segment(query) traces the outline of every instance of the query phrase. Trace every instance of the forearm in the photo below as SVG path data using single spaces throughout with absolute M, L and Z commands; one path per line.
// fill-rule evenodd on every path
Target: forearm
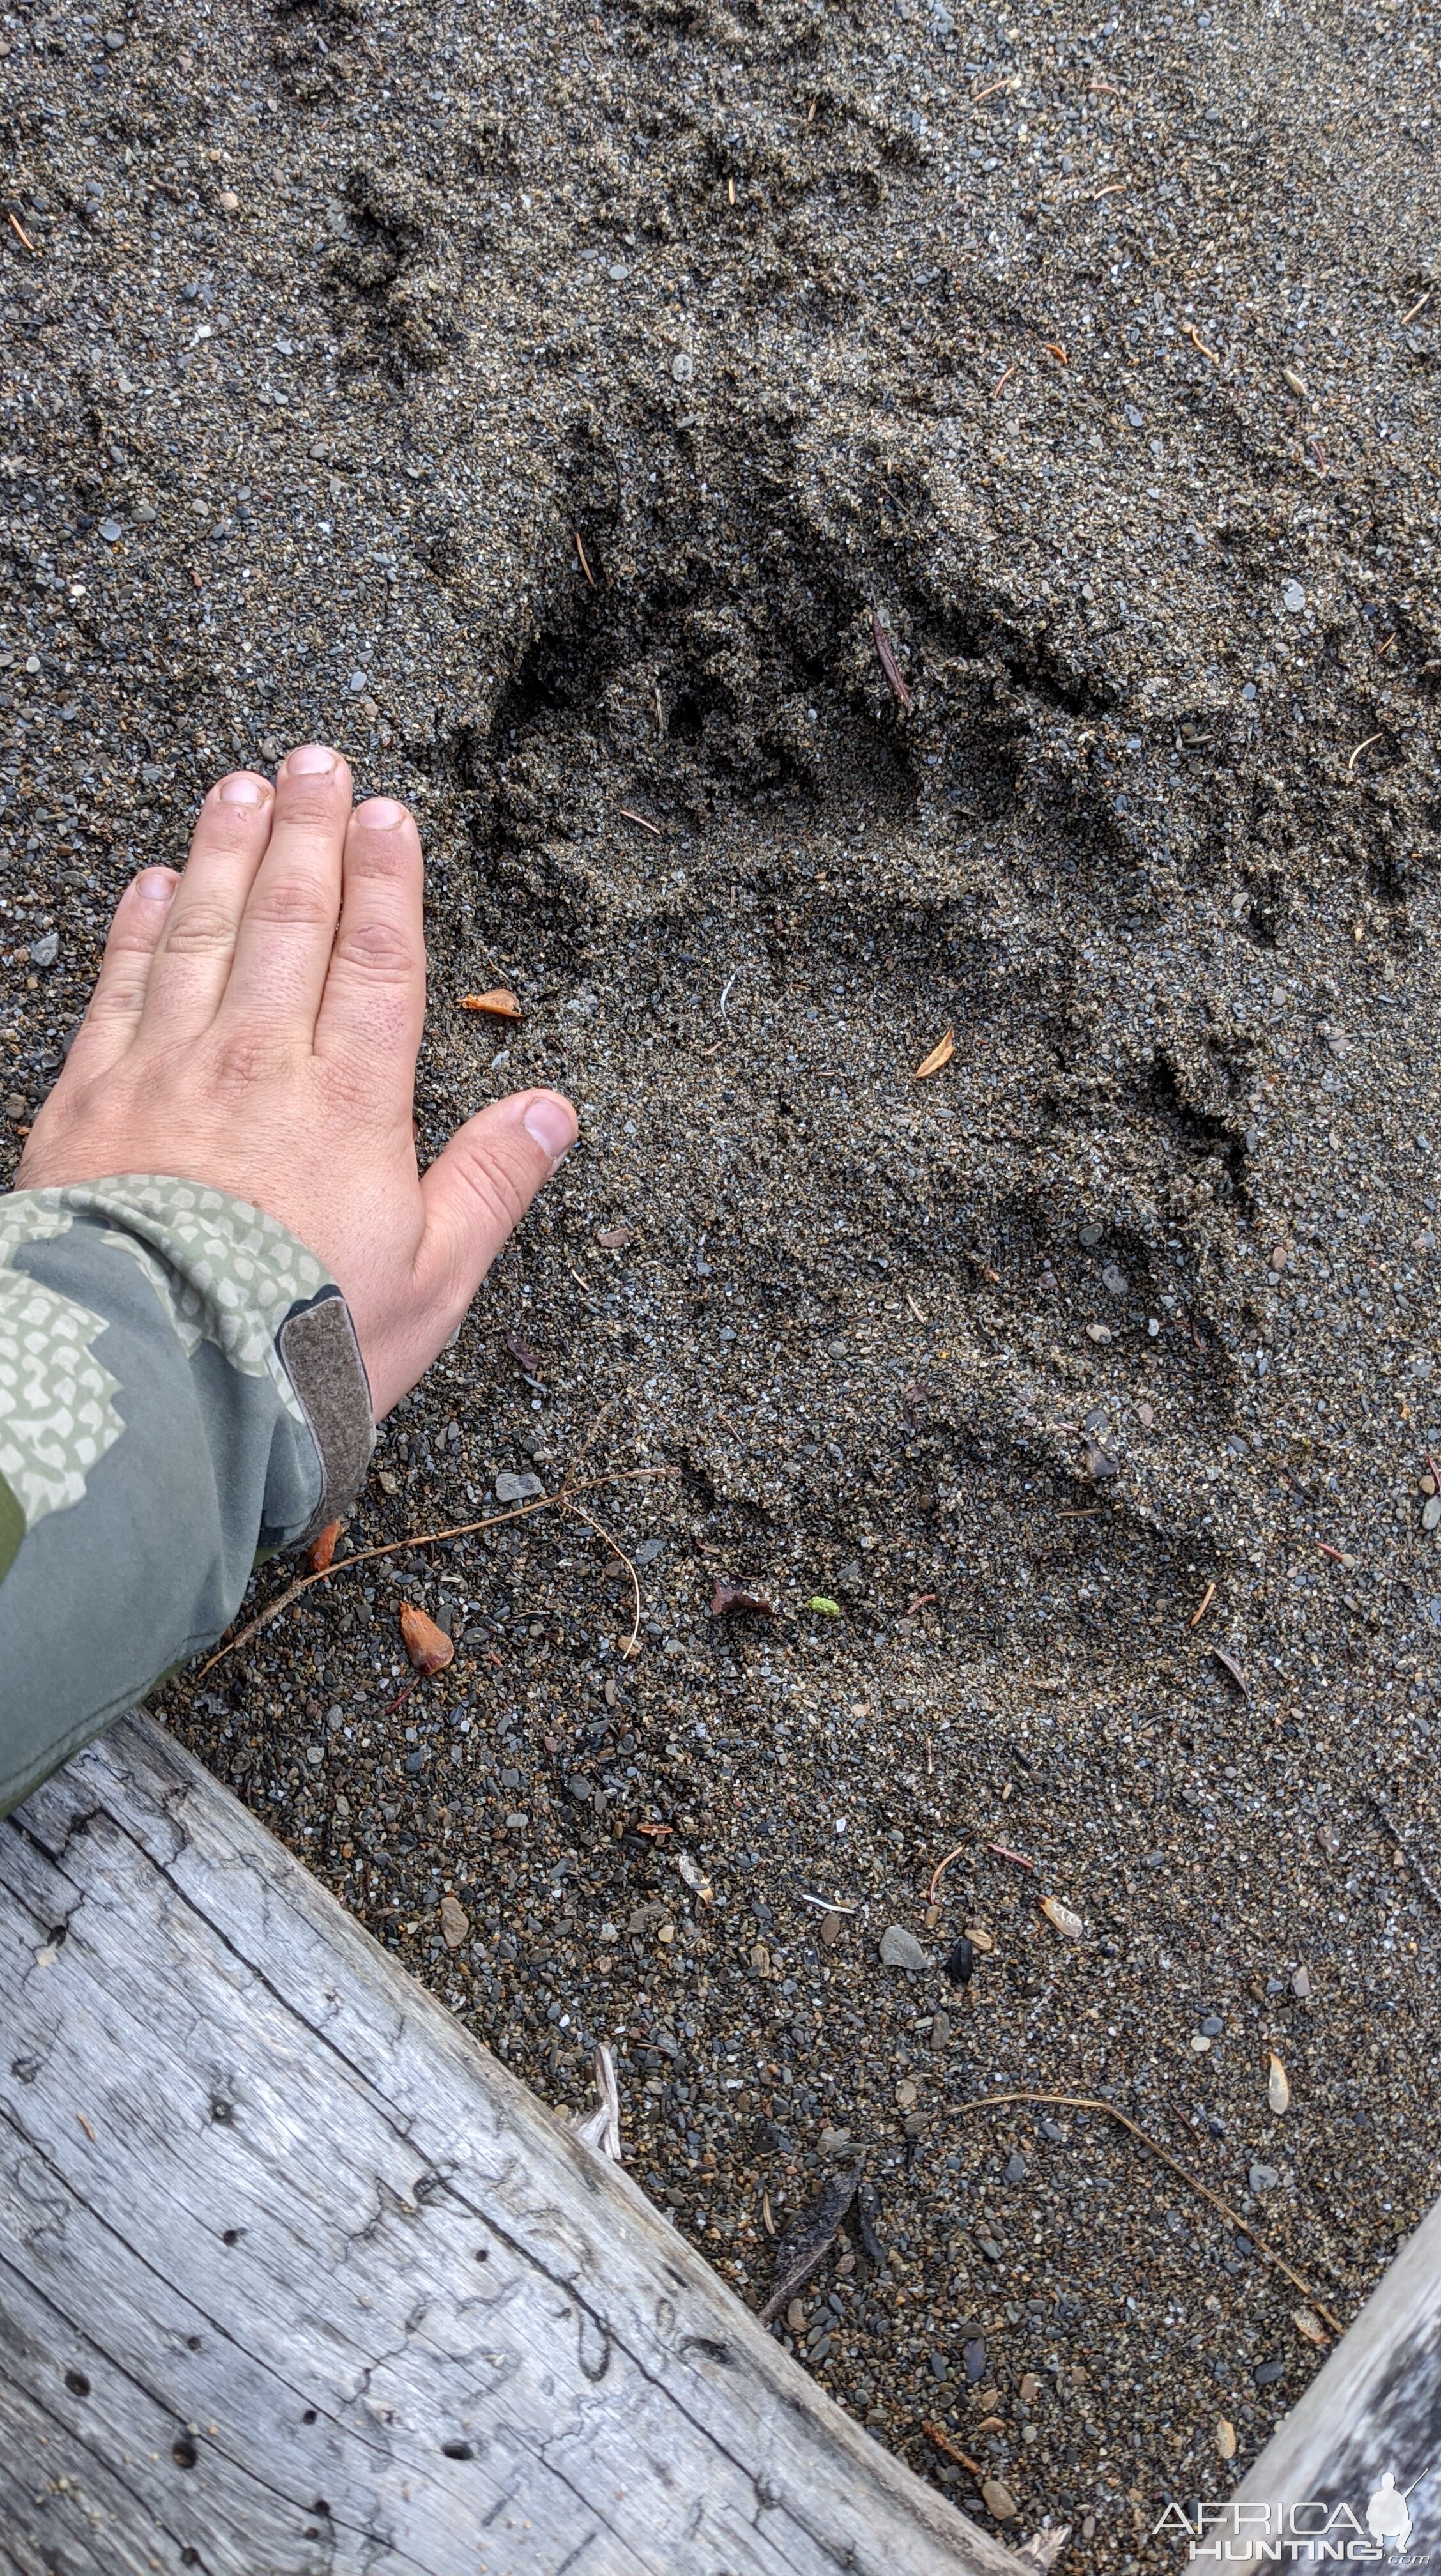
M 234 1616 L 256 1557 L 296 1542 L 350 1504 L 373 1441 L 369 1392 L 345 1301 L 318 1261 L 284 1228 L 244 1202 L 184 1181 L 130 1177 L 0 1198 L 0 1814 L 173 1666 L 215 1639 Z

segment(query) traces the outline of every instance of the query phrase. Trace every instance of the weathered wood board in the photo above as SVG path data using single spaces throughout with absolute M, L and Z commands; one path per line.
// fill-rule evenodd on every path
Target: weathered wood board
M 185 2566 L 216 2576 L 893 2576 L 1015 2576 L 1019 2562 L 867 2437 L 793 2363 L 617 2168 L 604 2164 L 472 2041 L 198 1764 L 146 1718 L 130 1718 L 89 1750 L 0 1828 L 0 2567 L 16 2576 L 144 2576 Z
M 1295 2553 L 1277 2560 L 1274 2547 L 1324 2528 L 1331 2551 L 1371 2546 L 1391 2524 L 1386 2565 L 1441 2570 L 1441 2209 L 1439 2203 L 1398 2253 L 1366 2305 L 1232 2496 L 1226 2519 L 1206 2534 L 1208 2551 L 1223 2543 L 1220 2557 L 1196 2560 L 1238 2568 L 1294 2563 Z M 1387 2475 L 1405 2498 L 1412 2528 L 1402 2549 L 1395 2506 L 1388 2499 L 1371 2522 L 1372 2502 Z M 1296 2508 L 1309 2504 L 1320 2509 L 1301 2516 L 1298 2530 Z

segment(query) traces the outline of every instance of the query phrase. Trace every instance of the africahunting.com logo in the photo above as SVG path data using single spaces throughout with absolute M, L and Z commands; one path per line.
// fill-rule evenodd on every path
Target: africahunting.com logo
M 1430 2480 L 1430 2470 L 1404 2487 L 1389 2469 L 1354 2503 L 1317 2499 L 1208 2502 L 1167 2506 L 1154 2533 L 1188 2541 L 1187 2565 L 1199 2568 L 1260 2569 L 1271 2565 L 1316 2568 L 1332 2565 L 1382 2567 L 1395 2576 L 1441 2576 L 1441 2537 L 1429 2536 L 1441 2522 L 1433 2508 L 1423 2512 L 1419 2490 Z

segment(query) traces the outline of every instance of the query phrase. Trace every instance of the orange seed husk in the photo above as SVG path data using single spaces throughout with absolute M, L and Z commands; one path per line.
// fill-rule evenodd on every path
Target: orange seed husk
M 424 1611 L 407 1601 L 401 1603 L 399 1617 L 403 1641 L 411 1664 L 423 1676 L 447 1668 L 453 1660 L 454 1648 L 452 1641 Z
M 503 988 L 497 988 L 483 994 L 462 996 L 460 1007 L 465 1011 L 485 1014 L 515 1021 L 523 1020 L 524 1014 L 515 994 Z
M 326 1525 L 317 1535 L 307 1552 L 307 1562 L 311 1572 L 320 1573 L 328 1570 L 333 1561 L 337 1542 L 343 1527 L 343 1521 L 336 1519 Z

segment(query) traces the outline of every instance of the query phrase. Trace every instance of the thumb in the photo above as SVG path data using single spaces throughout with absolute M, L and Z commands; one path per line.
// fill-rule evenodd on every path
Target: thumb
M 435 1320 L 438 1348 L 461 1319 L 483 1276 L 541 1189 L 574 1143 L 579 1125 L 572 1104 L 559 1093 L 539 1090 L 519 1093 L 488 1106 L 457 1131 L 420 1180 L 425 1222 L 414 1269 L 420 1309 Z

